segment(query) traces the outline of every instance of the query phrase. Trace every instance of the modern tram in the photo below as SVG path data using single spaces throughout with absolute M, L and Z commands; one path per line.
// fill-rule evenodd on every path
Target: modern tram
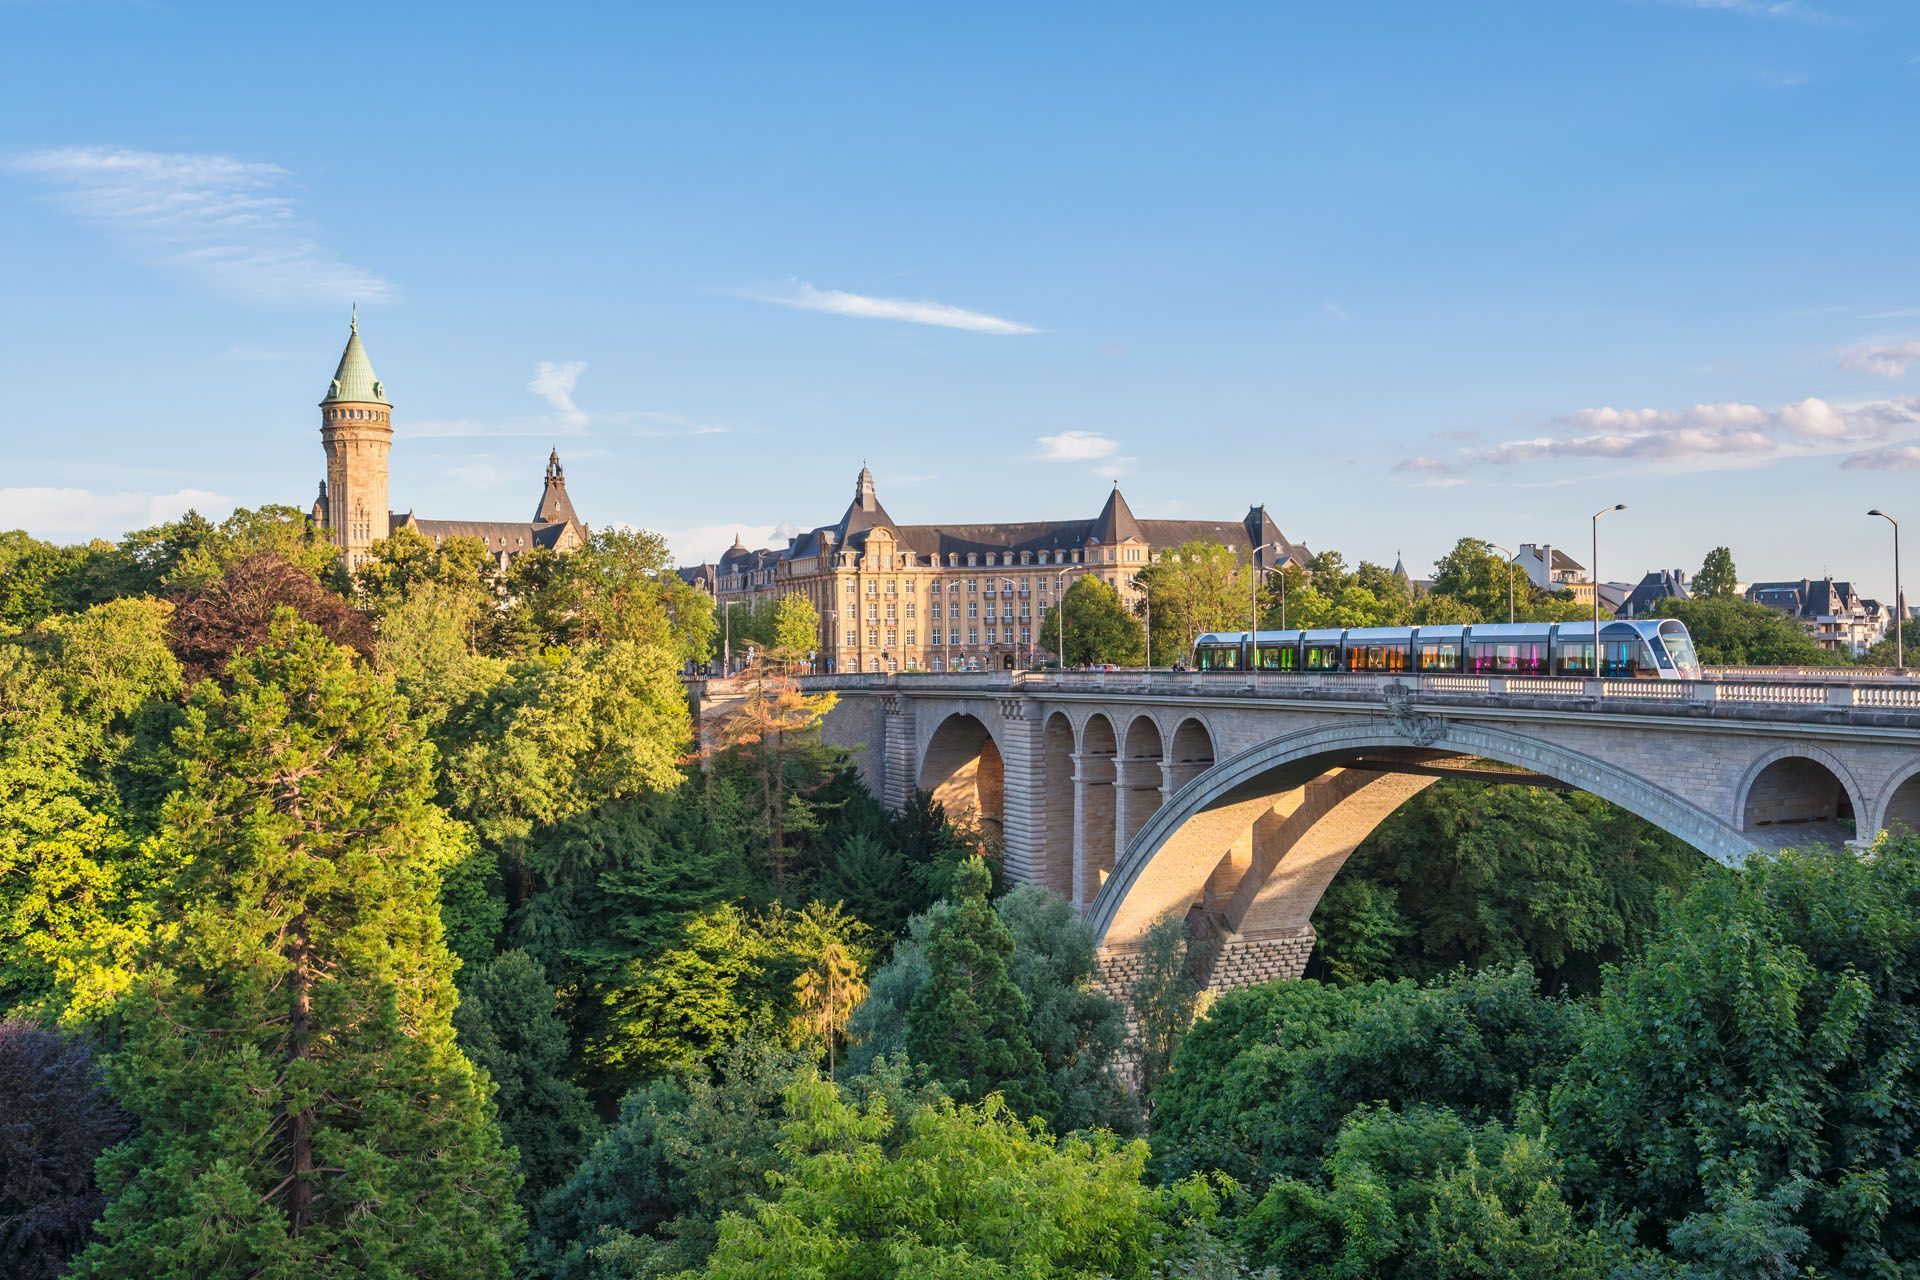
M 1594 675 L 1594 625 L 1590 623 L 1522 623 L 1370 628 L 1208 633 L 1196 640 L 1192 665 L 1199 672 L 1314 673 L 1327 672 L 1552 676 L 1583 677 Z M 1701 679 L 1701 667 L 1687 627 L 1675 619 L 1609 620 L 1600 627 L 1602 678 Z

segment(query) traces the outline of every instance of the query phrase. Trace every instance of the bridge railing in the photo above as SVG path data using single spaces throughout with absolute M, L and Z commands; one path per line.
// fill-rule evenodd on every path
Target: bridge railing
M 859 673 L 805 677 L 802 683 L 811 690 L 896 688 L 924 693 L 1041 692 L 1096 693 L 1112 695 L 1307 697 L 1379 701 L 1383 685 L 1396 681 L 1420 696 L 1440 699 L 1486 697 L 1563 700 L 1591 705 L 1602 702 L 1683 706 L 1722 704 L 1920 710 L 1920 681 L 1817 680 L 1796 675 L 1779 678 L 1718 678 L 1695 681 L 1676 681 L 1508 675 L 1317 673 L 1210 673 L 1136 670 L 1111 672 Z M 726 684 L 715 681 L 714 692 L 725 692 Z

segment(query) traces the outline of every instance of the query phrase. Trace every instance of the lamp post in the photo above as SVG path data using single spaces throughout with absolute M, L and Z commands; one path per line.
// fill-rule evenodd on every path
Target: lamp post
M 1145 608 L 1144 668 L 1147 673 L 1151 673 L 1151 601 L 1150 584 L 1142 584 L 1137 576 L 1131 580 L 1131 586 L 1141 592 Z
M 1906 611 L 1902 589 L 1899 548 L 1899 523 L 1894 517 L 1876 508 L 1869 511 L 1867 515 L 1885 519 L 1893 526 L 1894 566 L 1894 611 L 1896 671 L 1904 671 L 1904 624 Z
M 1591 567 L 1593 591 L 1593 619 L 1594 637 L 1593 673 L 1596 678 L 1602 677 L 1602 651 L 1600 637 L 1600 599 L 1599 594 L 1600 576 L 1598 572 L 1597 529 L 1599 519 L 1613 512 L 1627 509 L 1625 504 L 1616 504 L 1594 514 L 1591 519 L 1592 541 Z
M 743 602 L 737 600 L 720 601 L 723 614 L 723 655 L 722 678 L 730 677 L 731 671 L 730 628 L 730 614 L 731 608 Z
M 1492 550 L 1497 551 L 1507 558 L 1508 577 L 1509 615 L 1509 624 L 1515 623 L 1515 584 L 1514 573 L 1517 554 L 1497 544 L 1486 542 L 1487 546 Z
M 1249 564 L 1251 612 L 1250 620 L 1248 669 L 1251 676 L 1255 667 L 1257 645 L 1255 639 L 1258 629 L 1258 586 L 1263 572 L 1268 572 L 1259 563 L 1258 558 L 1261 553 L 1269 549 L 1286 550 L 1282 543 L 1269 542 L 1255 547 L 1250 552 Z M 1282 622 L 1284 629 L 1284 589 L 1283 585 Z

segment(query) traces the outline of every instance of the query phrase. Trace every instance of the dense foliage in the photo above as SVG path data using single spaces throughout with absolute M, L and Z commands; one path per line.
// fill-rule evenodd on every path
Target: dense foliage
M 0 1207 L 0 1271 L 26 1276 L 488 1276 L 591 1280 L 686 1276 L 1683 1277 L 1911 1275 L 1920 1261 L 1913 1163 L 1920 843 L 1789 854 L 1729 872 L 1587 795 L 1451 779 L 1430 786 L 1359 848 L 1321 903 L 1313 978 L 1210 997 L 1207 941 L 1174 915 L 1150 930 L 1123 987 L 1102 984 L 1093 935 L 1063 900 L 1002 879 L 995 839 L 920 795 L 889 813 L 817 730 L 829 702 L 795 685 L 821 621 L 798 596 L 735 612 L 736 637 L 753 650 L 737 715 L 697 742 L 678 674 L 715 653 L 715 616 L 648 534 L 615 530 L 568 557 L 530 551 L 503 571 L 478 543 L 395 533 L 350 582 L 293 511 L 271 507 L 68 549 L 0 535 Z M 1255 583 L 1219 549 L 1195 545 L 1148 567 L 1156 657 L 1257 607 L 1269 623 L 1330 625 L 1504 617 L 1511 570 L 1471 538 L 1448 554 L 1432 594 L 1330 552 Z M 1802 660 L 1794 626 L 1715 590 L 1690 603 L 1709 658 Z M 1108 587 L 1084 576 L 1068 594 L 1069 656 L 1123 661 L 1144 633 Z M 1568 604 L 1514 580 L 1516 615 L 1561 617 Z
M 1551 989 L 1598 990 L 1601 966 L 1637 952 L 1656 924 L 1662 895 L 1684 889 L 1711 865 L 1701 854 L 1641 819 L 1584 793 L 1445 778 L 1413 797 L 1364 841 L 1322 899 L 1313 919 L 1319 938 L 1313 973 L 1349 983 L 1407 975 L 1430 979 L 1462 965 L 1531 965 Z

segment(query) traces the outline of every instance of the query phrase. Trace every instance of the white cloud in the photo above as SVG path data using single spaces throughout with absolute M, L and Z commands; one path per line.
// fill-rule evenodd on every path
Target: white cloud
M 116 537 L 125 532 L 176 518 L 192 508 L 212 518 L 222 518 L 233 509 L 234 499 L 210 491 L 188 488 L 162 494 L 127 492 L 103 492 L 80 488 L 48 487 L 0 487 L 0 529 L 22 529 L 35 536 L 47 538 Z
M 1846 368 L 1869 372 L 1890 378 L 1902 376 L 1913 364 L 1920 363 L 1920 340 L 1911 340 L 1906 342 L 1867 344 L 1852 349 L 1842 355 L 1841 365 Z
M 1723 12 L 1747 16 L 1794 20 L 1815 23 L 1829 23 L 1835 21 L 1832 15 L 1794 0 L 1653 0 L 1662 6 L 1709 12 Z
M 797 280 L 788 291 L 781 293 L 749 293 L 742 296 L 779 305 L 851 317 L 890 320 L 997 335 L 1020 335 L 1038 333 L 1038 329 L 1006 319 L 937 302 L 874 297 L 837 290 L 823 290 Z
M 347 263 L 317 243 L 294 207 L 292 175 L 280 166 L 213 154 L 161 153 L 103 147 L 71 147 L 30 152 L 16 157 L 9 167 L 51 185 L 62 205 L 116 239 L 149 264 L 180 270 L 223 292 L 257 302 L 336 302 L 380 300 L 393 294 L 392 285 L 378 274 Z
M 548 402 L 550 413 L 500 419 L 433 419 L 401 423 L 395 430 L 402 438 L 575 437 L 591 434 L 628 436 L 638 438 L 664 438 L 726 434 L 733 428 L 721 423 L 705 422 L 670 413 L 647 410 L 590 411 L 580 408 L 573 395 L 586 362 L 539 361 L 527 389 Z
M 1120 443 L 1098 432 L 1070 430 L 1058 434 L 1038 437 L 1039 452 L 1033 455 L 1036 460 L 1075 462 L 1111 458 L 1121 447 Z
M 1337 303 L 1328 299 L 1321 304 L 1324 311 L 1333 317 L 1341 321 L 1347 321 L 1351 318 L 1348 312 Z
M 804 531 L 788 521 L 772 525 L 742 521 L 733 523 L 711 523 L 663 533 L 678 563 L 689 565 L 715 562 L 734 543 L 736 536 L 750 549 L 772 548 L 783 549 L 790 538 Z
M 1842 469 L 1863 470 L 1920 470 L 1920 446 L 1906 445 L 1856 454 L 1846 459 L 1842 464 Z
M 576 361 L 560 363 L 542 360 L 537 366 L 535 375 L 528 385 L 529 389 L 547 401 L 558 413 L 563 422 L 576 426 L 584 426 L 588 416 L 579 409 L 573 398 L 573 390 L 580 375 L 586 368 L 585 362 Z
M 1693 464 L 1709 467 L 1743 466 L 1772 458 L 1829 453 L 1920 431 L 1920 397 L 1838 405 L 1811 396 L 1799 402 L 1770 409 L 1743 403 L 1700 404 L 1680 410 L 1590 408 L 1554 420 L 1558 431 L 1463 451 L 1451 462 L 1429 457 L 1408 458 L 1394 467 L 1396 471 L 1433 476 L 1468 465 L 1501 466 L 1553 460 L 1600 459 Z

